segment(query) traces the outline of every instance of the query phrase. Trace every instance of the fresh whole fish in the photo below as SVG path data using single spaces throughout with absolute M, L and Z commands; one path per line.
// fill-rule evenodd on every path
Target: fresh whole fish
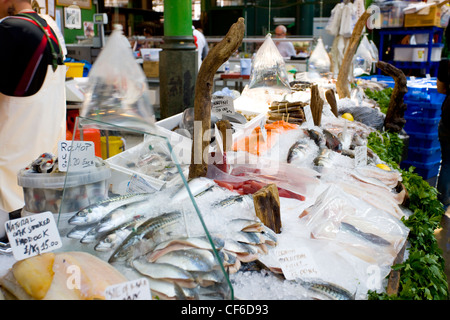
M 188 288 L 182 288 L 175 283 L 163 280 L 148 278 L 149 285 L 153 296 L 158 298 L 172 300 L 176 299 L 179 300 L 184 300 L 186 299 L 191 300 L 198 299 L 198 293 L 196 289 Z
M 74 239 L 81 240 L 88 232 L 94 228 L 95 228 L 95 224 L 89 224 L 87 225 L 77 225 L 68 232 L 66 236 L 69 238 Z
M 97 202 L 86 207 L 77 212 L 74 216 L 69 219 L 69 224 L 76 225 L 82 225 L 91 224 L 99 221 L 105 216 L 112 211 L 122 206 L 135 202 L 139 202 L 145 200 L 149 198 L 150 194 L 146 193 L 141 193 L 139 194 L 129 194 L 107 198 L 107 199 Z
M 294 143 L 290 148 L 288 152 L 287 159 L 287 163 L 300 162 L 301 162 L 307 158 L 308 154 L 310 151 L 307 141 L 301 140 L 299 140 Z
M 217 264 L 214 256 L 212 252 L 208 250 L 198 249 L 192 248 L 194 249 L 172 251 L 164 255 L 157 260 L 158 263 L 166 263 L 174 265 L 188 271 L 197 271 L 208 272 L 214 269 Z
M 326 142 L 324 137 L 323 134 L 316 130 L 312 129 L 305 129 L 304 132 L 308 137 L 314 141 L 319 148 L 321 148 L 325 146 Z
M 133 259 L 134 251 L 143 240 L 148 239 L 152 240 L 153 236 L 158 232 L 162 230 L 165 231 L 169 231 L 174 225 L 178 225 L 182 220 L 182 214 L 177 211 L 166 213 L 156 217 L 150 218 L 143 223 L 127 237 L 113 253 L 108 261 L 113 262 Z M 153 248 L 156 244 L 154 243 L 150 245 Z M 151 251 L 149 249 L 145 252 Z
M 215 185 L 215 184 L 214 180 L 203 177 L 199 177 L 197 178 L 191 179 L 188 183 L 189 189 L 193 197 L 203 192 L 211 187 Z M 185 185 L 183 183 L 181 186 L 175 193 L 172 197 L 172 201 L 177 202 L 179 202 L 185 200 L 189 198 L 189 194 L 187 189 Z
M 342 144 L 338 137 L 329 131 L 325 129 L 324 128 L 323 132 L 326 142 L 326 147 L 336 152 L 341 152 L 342 150 Z
M 272 246 L 276 246 L 278 242 L 276 233 L 271 229 L 268 227 L 264 225 L 263 226 L 263 231 L 261 232 L 261 236 L 265 243 Z
M 319 151 L 319 155 L 314 159 L 314 165 L 324 167 L 329 168 L 333 167 L 332 155 L 332 151 L 330 149 L 324 148 Z
M 249 232 L 239 231 L 234 233 L 233 232 L 232 238 L 239 242 L 246 244 L 251 244 L 255 245 L 259 244 L 264 243 L 262 239 L 261 234 L 258 232 Z
M 253 196 L 249 194 L 245 194 L 247 195 L 234 195 L 227 198 L 223 200 L 218 201 L 218 202 L 213 204 L 213 207 L 220 208 L 225 208 L 238 204 L 242 205 L 243 203 L 245 206 L 245 208 L 249 209 L 253 207 Z
M 131 203 L 115 209 L 103 217 L 98 223 L 96 227 L 95 232 L 101 233 L 103 232 L 110 231 L 124 224 L 134 220 L 139 219 L 143 216 L 149 217 L 153 214 L 154 215 L 152 208 L 154 208 L 154 204 L 153 201 L 141 201 L 139 202 Z
M 383 238 L 372 233 L 364 232 L 360 230 L 351 224 L 342 221 L 341 224 L 341 230 L 350 232 L 355 235 L 374 244 L 381 246 L 390 246 L 391 244 L 390 242 L 384 239 Z
M 168 279 L 176 281 L 181 286 L 191 287 L 191 288 L 196 286 L 194 277 L 187 271 L 171 264 L 163 263 L 152 263 L 147 261 L 144 256 L 143 257 L 133 260 L 132 265 L 136 270 L 142 274 L 150 277 L 154 279 Z
M 341 300 L 355 300 L 355 294 L 351 294 L 348 290 L 337 285 L 332 283 L 318 280 L 310 281 L 304 281 L 299 279 L 300 284 L 309 290 L 319 295 L 318 299 Z
M 97 244 L 94 246 L 94 250 L 102 252 L 112 250 L 116 248 L 138 227 L 148 218 L 141 216 L 141 217 L 123 225 L 118 227 L 117 228 L 103 234 L 94 235 L 93 241 L 98 240 Z M 89 241 L 84 238 L 80 240 L 83 243 L 87 243 L 85 242 Z
M 234 219 L 229 222 L 228 227 L 233 230 L 239 231 L 252 232 L 262 232 L 264 229 L 264 225 L 262 222 L 250 219 L 238 218 Z
M 210 242 L 206 236 L 202 236 L 198 237 L 186 237 L 168 240 L 161 243 L 156 246 L 152 252 L 147 254 L 148 261 L 153 262 L 157 260 L 166 253 L 179 250 L 186 250 L 192 248 L 203 249 L 208 250 L 212 250 L 212 246 Z M 223 240 L 216 237 L 210 240 L 212 240 L 216 250 L 218 250 L 222 248 L 224 244 Z
M 191 272 L 192 276 L 195 278 L 196 282 L 200 284 L 200 286 L 205 287 L 218 283 L 219 284 L 223 282 L 224 280 L 224 276 L 222 272 L 218 270 L 214 270 L 210 272 Z

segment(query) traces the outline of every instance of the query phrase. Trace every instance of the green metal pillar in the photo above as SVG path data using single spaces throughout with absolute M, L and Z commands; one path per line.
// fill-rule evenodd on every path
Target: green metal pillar
M 182 112 L 186 108 L 194 106 L 194 92 L 198 69 L 197 53 L 192 32 L 192 7 L 191 0 L 164 0 L 164 44 L 161 46 L 159 71 L 160 75 L 160 109 L 161 118 L 163 119 Z
M 314 1 L 309 0 L 311 1 L 304 1 L 300 6 L 300 13 L 299 18 L 300 18 L 298 34 L 301 35 L 312 35 L 313 33 L 314 10 Z

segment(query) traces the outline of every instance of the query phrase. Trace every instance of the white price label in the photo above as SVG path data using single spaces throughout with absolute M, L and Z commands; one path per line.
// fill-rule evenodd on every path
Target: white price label
M 67 172 L 70 165 L 70 171 L 78 171 L 87 169 L 95 166 L 95 149 L 94 142 L 90 141 L 73 141 L 73 146 L 71 141 L 60 141 L 58 144 L 58 169 L 63 172 Z
M 52 213 L 48 211 L 46 212 L 11 220 L 5 222 L 5 228 L 13 254 L 16 260 L 21 260 L 58 249 L 63 245 Z
M 128 183 L 127 188 L 127 193 L 152 193 L 159 190 L 153 186 L 151 182 L 141 176 L 137 175 L 138 174 L 133 174 Z
M 309 250 L 305 247 L 299 247 L 297 248 L 280 248 L 275 250 L 275 254 L 281 266 L 284 275 L 287 280 L 304 279 L 315 278 L 320 277 L 319 271 L 318 267 L 311 254 Z
M 304 115 L 305 113 L 306 125 L 309 129 L 310 128 L 314 126 L 314 121 L 312 115 L 311 109 L 309 105 L 303 107 Z
M 145 278 L 141 278 L 134 280 L 110 286 L 105 289 L 105 299 L 108 300 L 152 300 L 150 286 L 148 280 Z
M 233 98 L 229 96 L 213 96 L 212 101 L 212 112 L 220 115 L 227 114 L 231 115 L 235 113 L 234 104 Z
M 355 167 L 363 166 L 367 165 L 367 146 L 357 146 L 359 147 L 355 147 Z

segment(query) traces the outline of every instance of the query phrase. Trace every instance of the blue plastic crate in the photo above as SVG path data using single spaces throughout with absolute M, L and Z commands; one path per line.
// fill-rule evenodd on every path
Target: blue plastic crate
M 404 117 L 406 121 L 405 125 L 404 126 L 404 130 L 409 134 L 410 132 L 419 133 L 423 133 L 427 134 L 437 132 L 440 119 L 440 117 L 432 118 L 425 118 L 421 117 L 409 116 L 405 115 Z
M 437 91 L 437 87 L 432 87 L 427 89 L 430 96 L 430 102 L 441 106 L 446 96 L 445 94 L 439 93 Z
M 404 99 L 415 101 L 429 101 L 430 97 L 429 98 L 427 87 L 425 86 L 421 86 L 416 85 L 412 86 L 407 86 L 408 92 L 405 94 Z
M 411 166 L 415 167 L 415 168 L 414 172 L 421 176 L 424 180 L 425 180 L 429 179 L 438 175 L 440 167 L 440 160 L 435 162 L 427 163 L 423 163 L 414 161 L 410 161 L 406 160 L 401 162 L 400 166 L 402 169 L 406 169 L 406 170 Z
M 410 161 L 424 163 L 434 163 L 441 160 L 441 152 L 440 147 L 430 148 L 432 149 L 419 148 L 409 147 L 408 150 L 407 160 Z
M 408 149 L 411 148 L 418 148 L 431 149 L 435 148 L 440 147 L 440 144 L 438 136 L 438 132 L 436 131 L 437 132 L 427 134 L 415 132 L 408 132 L 409 140 L 408 145 Z
M 405 117 L 411 117 L 431 119 L 438 118 L 441 116 L 441 109 L 442 103 L 438 103 L 422 102 L 419 103 L 410 101 L 411 100 L 404 100 L 407 107 L 404 114 Z

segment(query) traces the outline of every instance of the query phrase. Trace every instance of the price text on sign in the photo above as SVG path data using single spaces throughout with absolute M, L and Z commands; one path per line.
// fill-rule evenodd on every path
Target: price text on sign
M 5 228 L 15 260 L 22 260 L 37 255 L 55 250 L 61 247 L 62 243 L 60 237 L 52 212 L 43 212 L 45 213 L 36 214 L 16 219 L 10 220 L 5 222 Z
M 105 291 L 105 299 L 108 300 L 151 300 L 151 293 L 149 283 L 146 278 L 141 278 L 134 280 L 107 287 Z
M 213 96 L 212 101 L 212 112 L 220 114 L 234 114 L 235 112 L 233 98 L 228 96 Z
M 95 149 L 93 141 L 73 141 L 73 145 L 71 141 L 60 141 L 58 144 L 58 167 L 61 172 L 66 172 L 70 164 L 70 170 L 77 171 L 84 170 L 95 166 L 94 160 L 95 156 Z
M 319 276 L 319 271 L 317 266 L 310 252 L 307 248 L 303 247 L 301 248 L 291 248 L 279 249 L 275 252 L 282 269 L 283 273 L 287 280 L 294 280 L 298 278 L 304 279 L 307 278 L 315 278 Z

